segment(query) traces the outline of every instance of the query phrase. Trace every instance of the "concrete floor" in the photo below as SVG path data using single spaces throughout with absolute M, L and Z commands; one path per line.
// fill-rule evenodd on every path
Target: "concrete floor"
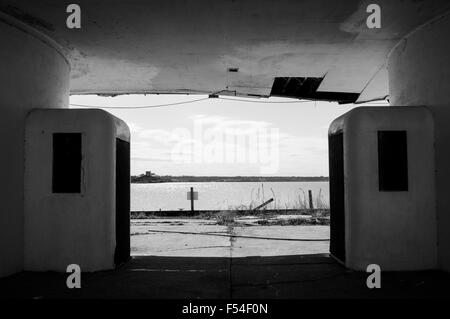
M 44 273 L 23 272 L 0 280 L 0 298 L 35 298 L 39 299 L 68 298 L 123 298 L 202 299 L 255 298 L 260 299 L 372 298 L 449 298 L 445 288 L 450 287 L 450 275 L 439 271 L 382 273 L 382 289 L 368 289 L 366 285 L 367 273 L 348 271 L 328 256 L 328 241 L 301 242 L 297 239 L 326 239 L 329 235 L 328 226 L 268 226 L 234 227 L 221 226 L 209 220 L 172 220 L 142 220 L 133 222 L 132 237 L 133 258 L 116 270 L 81 274 L 82 289 L 67 289 L 66 284 L 67 274 L 50 272 Z
M 110 271 L 82 274 L 82 289 L 66 289 L 66 275 L 58 273 L 38 273 L 24 272 L 0 280 L 0 298 L 35 298 L 39 299 L 68 298 L 124 298 L 229 299 L 253 298 L 260 299 L 286 298 L 290 299 L 305 298 L 418 298 L 448 298 L 447 288 L 450 284 L 450 274 L 435 271 L 382 273 L 382 289 L 368 289 L 365 284 L 367 277 L 366 273 L 348 271 L 326 255 L 314 255 L 225 258 L 221 257 L 170 257 L 148 256 L 135 257 L 128 263 L 114 271 Z
M 295 255 L 308 254 L 318 254 L 329 253 L 329 226 L 259 226 L 255 224 L 256 218 L 236 219 L 236 226 L 226 226 L 218 225 L 215 220 L 201 219 L 155 219 L 133 220 L 131 230 L 131 243 L 132 255 L 147 256 L 173 256 L 196 257 L 234 257 Z

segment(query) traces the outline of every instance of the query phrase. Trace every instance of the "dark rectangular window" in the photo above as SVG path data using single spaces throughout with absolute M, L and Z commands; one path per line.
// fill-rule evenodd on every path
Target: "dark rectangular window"
M 346 262 L 345 239 L 345 193 L 344 170 L 344 137 L 342 132 L 329 136 L 329 180 L 330 202 L 330 250 L 331 254 L 342 262 Z
M 80 193 L 81 175 L 82 145 L 82 133 L 53 133 L 53 161 L 52 184 L 52 189 L 53 193 Z
M 116 265 L 126 261 L 130 258 L 130 143 L 117 138 L 116 141 L 116 224 L 116 246 L 114 258 Z
M 379 191 L 408 191 L 408 172 L 407 149 L 407 131 L 378 131 L 378 161 Z

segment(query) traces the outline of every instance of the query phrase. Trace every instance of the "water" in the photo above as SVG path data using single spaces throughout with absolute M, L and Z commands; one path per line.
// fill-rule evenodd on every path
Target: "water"
M 309 190 L 312 190 L 315 207 L 322 206 L 329 207 L 329 182 L 214 182 L 204 182 L 200 183 L 169 183 L 135 184 L 131 184 L 131 211 L 177 210 L 190 210 L 190 201 L 187 200 L 187 193 L 192 186 L 198 193 L 198 200 L 195 201 L 195 209 L 202 210 L 208 210 L 231 209 L 242 207 L 249 208 L 251 204 L 254 207 L 271 198 L 275 198 L 273 202 L 266 207 L 270 209 L 301 208 L 304 204 L 308 205 L 307 195 Z

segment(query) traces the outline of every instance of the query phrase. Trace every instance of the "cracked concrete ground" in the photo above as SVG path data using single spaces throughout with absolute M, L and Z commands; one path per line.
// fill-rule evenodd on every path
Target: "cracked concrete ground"
M 131 243 L 132 255 L 151 256 L 217 257 L 275 256 L 286 255 L 317 254 L 329 253 L 329 226 L 259 226 L 253 223 L 253 226 L 243 226 L 253 222 L 249 218 L 243 218 L 242 222 L 238 219 L 236 224 L 225 226 L 217 224 L 214 220 L 202 219 L 153 219 L 133 220 L 131 230 Z

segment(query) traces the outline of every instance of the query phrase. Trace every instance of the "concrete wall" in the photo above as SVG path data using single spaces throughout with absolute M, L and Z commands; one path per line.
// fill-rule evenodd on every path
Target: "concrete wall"
M 330 128 L 330 133 L 342 130 L 344 138 L 345 213 L 346 234 L 346 266 L 352 269 L 363 270 L 370 264 L 379 264 L 382 270 L 413 270 L 437 268 L 437 240 L 435 202 L 434 157 L 433 142 L 434 136 L 432 116 L 426 108 L 378 107 L 361 107 L 352 110 L 333 122 Z M 379 191 L 378 156 L 378 130 L 407 130 L 408 191 Z
M 450 44 L 447 37 L 450 33 L 450 15 L 444 15 L 419 28 L 410 34 L 395 47 L 389 57 L 388 64 L 390 100 L 391 105 L 426 105 L 432 112 L 435 119 L 436 167 L 438 226 L 439 240 L 438 238 L 440 268 L 450 271 L 450 199 L 449 192 L 450 170 Z
M 25 153 L 25 270 L 42 271 L 52 270 L 65 272 L 67 265 L 74 263 L 79 265 L 83 271 L 92 271 L 110 269 L 114 268 L 114 253 L 116 245 L 116 232 L 115 223 L 116 209 L 115 184 L 116 136 L 129 142 L 129 131 L 125 123 L 102 110 L 34 110 L 27 119 Z M 81 193 L 52 193 L 52 179 L 53 133 L 82 133 Z
M 0 159 L 0 209 L 0 277 L 19 271 L 23 269 L 23 204 L 23 176 L 24 132 L 25 117 L 28 111 L 34 108 L 57 108 L 68 107 L 70 66 L 52 41 L 26 26 L 0 13 L 0 36 L 2 43 L 0 53 L 0 133 L 2 137 L 0 141 L 1 154 Z

